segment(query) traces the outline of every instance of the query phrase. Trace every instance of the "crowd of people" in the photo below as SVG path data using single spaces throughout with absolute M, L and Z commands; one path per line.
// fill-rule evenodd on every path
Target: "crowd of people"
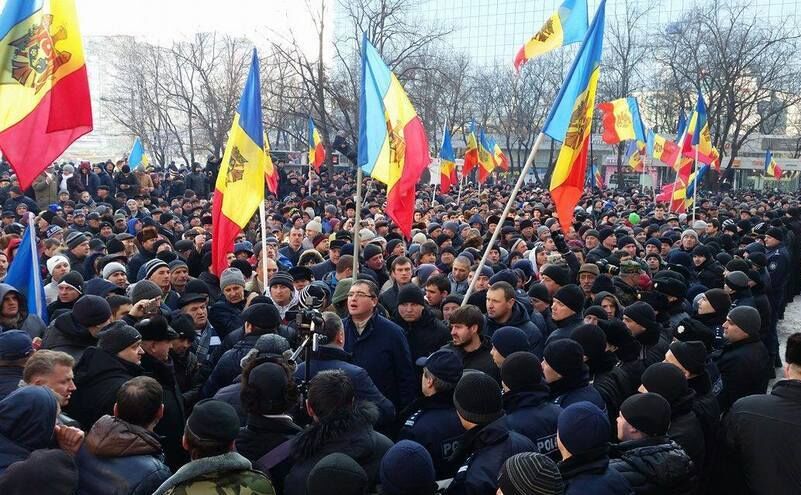
M 267 194 L 266 240 L 257 216 L 236 240 L 224 271 L 213 274 L 211 197 L 219 163 L 132 170 L 123 162 L 60 164 L 48 168 L 28 190 L 20 190 L 7 164 L 0 164 L 0 280 L 14 264 L 23 234 L 33 217 L 38 248 L 46 311 L 35 315 L 26 288 L 0 283 L 0 493 L 95 494 L 421 495 L 672 494 L 801 494 L 801 333 L 792 333 L 782 347 L 777 328 L 787 305 L 801 290 L 801 208 L 798 194 L 744 191 L 700 192 L 695 214 L 675 214 L 639 190 L 585 192 L 569 225 L 562 225 L 546 190 L 527 185 L 516 198 L 505 222 L 499 216 L 510 196 L 511 185 L 501 181 L 446 194 L 419 187 L 411 240 L 384 213 L 386 192 L 367 178 L 357 218 L 354 174 L 289 172 L 282 168 L 278 196 Z

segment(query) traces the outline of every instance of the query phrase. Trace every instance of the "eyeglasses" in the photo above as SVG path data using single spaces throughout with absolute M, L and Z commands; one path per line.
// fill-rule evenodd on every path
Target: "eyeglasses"
M 350 293 L 350 292 L 347 294 L 348 298 L 360 299 L 361 298 L 373 298 L 374 296 L 370 294 L 361 292 L 356 292 Z

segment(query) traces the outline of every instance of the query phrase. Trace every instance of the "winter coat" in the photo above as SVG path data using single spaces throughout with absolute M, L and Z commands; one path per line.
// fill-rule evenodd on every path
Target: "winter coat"
M 391 321 L 375 313 L 367 323 L 362 333 L 358 332 L 354 323 L 350 317 L 344 320 L 345 341 L 344 349 L 353 355 L 353 363 L 365 369 L 377 387 L 395 406 L 398 411 L 415 399 L 419 387 L 408 344 L 401 328 Z
M 241 429 L 236 440 L 236 450 L 253 464 L 255 470 L 265 470 L 257 463 L 262 457 L 285 442 L 294 439 L 303 429 L 293 422 L 292 418 L 288 416 L 284 417 L 274 416 L 269 417 L 249 415 L 247 419 L 247 425 Z M 277 493 L 283 493 L 283 482 L 291 467 L 291 460 L 288 455 L 287 458 L 270 469 L 269 473 Z
M 695 391 L 689 390 L 687 394 L 671 403 L 671 422 L 667 435 L 669 439 L 675 442 L 686 452 L 693 462 L 698 473 L 703 473 L 706 447 L 704 433 L 701 422 L 693 410 Z
M 336 452 L 345 454 L 354 459 L 367 472 L 369 489 L 373 490 L 377 481 L 380 462 L 383 456 L 393 443 L 385 436 L 373 430 L 372 426 L 377 419 L 378 412 L 372 404 L 358 401 L 351 410 L 338 411 L 313 424 L 297 436 L 292 449 L 292 456 L 294 463 L 284 481 L 284 495 L 302 495 L 306 493 L 305 487 L 309 474 L 318 461 L 327 455 Z
M 604 400 L 598 391 L 589 382 L 589 371 L 585 365 L 579 374 L 572 376 L 564 376 L 555 382 L 549 383 L 550 392 L 549 401 L 562 407 L 563 409 L 576 402 L 583 401 L 587 401 L 594 404 L 604 411 L 606 410 L 606 405 Z
M 139 281 L 138 274 L 139 270 L 149 261 L 155 258 L 156 254 L 155 252 L 140 248 L 139 252 L 130 259 L 127 268 L 127 275 L 128 281 L 132 284 Z
M 569 338 L 573 331 L 574 330 L 583 324 L 583 318 L 581 314 L 576 314 L 559 321 L 554 321 L 556 329 L 548 335 L 545 346 L 553 341 L 565 338 Z
M 260 335 L 254 334 L 248 334 L 241 340 L 234 344 L 233 348 L 225 352 L 217 362 L 211 374 L 201 388 L 200 398 L 211 397 L 220 389 L 232 383 L 242 372 L 240 362 L 245 355 L 254 347 Z
M 708 289 L 717 288 L 723 288 L 724 276 L 723 278 L 724 269 L 720 264 L 712 258 L 707 258 L 702 265 L 695 267 L 698 279 L 698 281 Z
M 128 173 L 118 172 L 114 177 L 114 181 L 117 186 L 117 188 L 120 192 L 124 192 L 129 199 L 139 193 L 139 183 L 133 173 Z
M 178 387 L 182 394 L 186 408 L 190 409 L 199 398 L 200 389 L 205 382 L 208 368 L 201 369 L 198 362 L 197 357 L 194 352 L 190 349 L 183 355 L 179 355 L 170 349 L 170 356 L 172 360 L 177 383 Z
M 58 203 L 58 189 L 59 185 L 58 181 L 58 177 L 54 176 L 50 177 L 49 184 L 47 180 L 47 173 L 45 171 L 35 179 L 32 185 L 35 194 L 37 206 L 38 206 L 40 210 L 46 209 L 50 204 Z
M 89 192 L 92 197 L 96 196 L 98 186 L 101 184 L 100 179 L 96 173 L 90 171 L 86 174 L 79 172 L 76 174 L 81 185 L 84 190 Z
M 426 357 L 446 344 L 451 340 L 449 327 L 441 320 L 437 320 L 429 308 L 425 307 L 419 319 L 414 322 L 408 322 L 402 319 L 396 310 L 393 315 L 393 320 L 403 331 L 408 342 L 413 362 L 422 357 Z
M 437 479 L 446 479 L 454 477 L 457 466 L 451 458 L 458 449 L 465 431 L 459 419 L 453 404 L 453 390 L 415 399 L 400 416 L 402 426 L 398 435 L 398 440 L 412 440 L 422 445 L 431 455 L 436 473 Z
M 12 392 L 18 388 L 23 376 L 24 367 L 18 366 L 0 366 L 0 400 L 2 400 Z
M 87 327 L 83 326 L 74 319 L 72 312 L 68 312 L 58 317 L 52 322 L 45 335 L 42 344 L 43 349 L 65 352 L 73 357 L 78 362 L 84 352 L 88 347 L 97 345 L 97 338 L 90 333 Z
M 634 377 L 627 369 L 624 363 L 619 361 L 614 353 L 607 351 L 604 355 L 605 364 L 597 365 L 593 362 L 593 368 L 599 369 L 591 369 L 591 384 L 599 393 L 605 403 L 608 416 L 610 420 L 610 424 L 614 424 L 617 418 L 620 404 L 627 398 L 635 393 L 639 384 L 639 379 Z
M 379 414 L 378 425 L 387 425 L 394 421 L 396 410 L 392 402 L 381 393 L 365 369 L 351 363 L 352 356 L 342 349 L 328 345 L 318 346 L 318 351 L 312 355 L 310 362 L 309 380 L 322 371 L 331 370 L 342 370 L 349 377 L 354 388 L 354 394 L 357 400 L 369 401 L 378 408 Z M 296 369 L 294 375 L 296 384 L 305 379 L 306 367 L 306 362 L 301 360 Z
M 74 367 L 74 380 L 76 388 L 72 395 L 66 411 L 87 430 L 103 415 L 112 415 L 117 393 L 122 384 L 134 377 L 142 375 L 143 371 L 139 365 L 124 360 L 97 347 L 88 347 Z
M 519 453 L 535 451 L 536 446 L 526 437 L 509 429 L 504 416 L 484 426 L 477 426 L 465 433 L 456 458 L 464 459 L 446 493 L 450 495 L 468 495 L 491 494 L 497 489 L 498 474 L 504 462 L 510 457 Z
M 534 353 L 538 358 L 542 356 L 545 343 L 545 339 L 542 332 L 532 321 L 527 310 L 519 301 L 515 301 L 510 319 L 503 323 L 497 322 L 493 317 L 485 316 L 485 327 L 483 334 L 491 338 L 494 332 L 498 329 L 505 326 L 510 326 L 518 328 L 527 335 L 530 347 L 530 352 Z
M 112 416 L 103 416 L 94 425 L 87 435 L 76 457 L 79 473 L 79 495 L 151 495 L 171 474 L 169 468 L 164 464 L 159 441 L 155 434 L 139 426 L 134 425 Z
M 575 455 L 558 463 L 558 467 L 564 483 L 564 495 L 630 495 L 634 493 L 628 481 L 616 470 L 611 467 L 607 452 L 609 448 L 605 445 L 593 451 Z
M 727 493 L 737 494 L 746 492 L 755 495 L 788 495 L 801 493 L 801 380 L 782 380 L 775 384 L 769 395 L 753 395 L 739 400 L 732 406 L 723 423 L 724 443 L 728 455 L 737 467 L 736 471 L 727 468 L 724 479 L 718 481 L 726 485 L 731 484 Z
M 479 348 L 471 352 L 467 352 L 461 347 L 448 344 L 442 348 L 447 349 L 455 352 L 462 357 L 464 369 L 471 369 L 481 371 L 496 379 L 499 383 L 501 382 L 500 371 L 492 358 L 490 353 L 492 345 L 488 337 L 481 336 L 481 344 Z
M 47 325 L 38 315 L 32 314 L 28 314 L 27 307 L 26 297 L 11 285 L 4 283 L 0 283 L 0 301 L 2 301 L 9 292 L 14 291 L 19 297 L 19 307 L 17 317 L 9 319 L 0 319 L 0 331 L 15 329 L 26 331 L 32 338 L 40 337 L 44 337 L 47 329 Z
M 181 445 L 185 422 L 185 417 L 183 399 L 177 385 L 171 360 L 166 363 L 160 361 L 148 354 L 143 354 L 141 365 L 145 374 L 157 380 L 163 389 L 164 414 L 154 430 L 160 437 L 167 464 L 173 471 L 188 461 L 188 455 Z
M 274 495 L 275 491 L 268 477 L 262 473 L 252 469 L 251 462 L 236 452 L 229 452 L 221 455 L 197 459 L 190 462 L 179 469 L 156 490 L 152 495 L 238 495 L 246 493 L 253 495 Z
M 196 193 L 198 197 L 205 197 L 209 195 L 208 180 L 205 174 L 197 172 L 193 172 L 188 174 L 185 179 L 186 189 L 190 189 Z
M 380 304 L 386 309 L 388 313 L 392 314 L 397 311 L 398 303 L 397 304 L 399 291 L 400 289 L 397 283 L 393 282 L 391 286 L 386 290 L 380 294 L 379 299 Z
M 220 337 L 223 338 L 236 329 L 243 326 L 243 322 L 241 314 L 245 307 L 245 302 L 244 298 L 240 303 L 233 304 L 223 297 L 222 299 L 216 302 L 209 307 L 208 316 L 208 320 L 215 329 Z
M 645 439 L 623 442 L 612 447 L 610 467 L 614 469 L 625 477 L 633 489 L 636 495 L 691 495 L 695 493 L 696 481 L 696 469 L 686 452 L 674 442 L 665 437 L 650 437 Z
M 725 344 L 723 348 L 714 354 L 713 358 L 720 372 L 723 383 L 723 388 L 717 397 L 721 411 L 725 413 L 737 399 L 754 394 L 762 394 L 766 392 L 769 379 L 769 372 L 773 371 L 768 352 L 758 336 L 751 336 L 738 342 Z
M 535 446 L 535 452 L 554 457 L 558 455 L 556 440 L 557 420 L 562 408 L 548 401 L 548 389 L 545 383 L 531 387 L 527 390 L 508 391 L 503 394 L 503 402 L 506 415 L 506 425 L 512 430 L 530 439 Z
M 0 402 L 0 476 L 10 464 L 27 459 L 31 452 L 48 447 L 52 439 L 57 416 L 57 402 L 53 393 L 44 387 L 24 387 L 11 394 Z

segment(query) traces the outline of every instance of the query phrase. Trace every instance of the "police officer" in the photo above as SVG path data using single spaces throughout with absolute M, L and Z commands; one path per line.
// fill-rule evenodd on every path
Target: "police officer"
M 788 280 L 790 254 L 784 245 L 784 233 L 780 227 L 772 227 L 766 231 L 764 242 L 767 249 L 767 269 L 770 276 L 771 283 L 766 292 L 771 305 L 771 317 L 768 348 L 774 366 L 781 366 L 777 333 L 777 325 L 779 316 L 783 311 L 786 287 Z
M 432 457 L 438 480 L 453 477 L 457 466 L 448 461 L 457 448 L 465 430 L 460 422 L 453 403 L 454 390 L 463 372 L 462 359 L 452 350 L 438 350 L 429 356 L 418 359 L 417 365 L 423 367 L 422 384 L 422 397 L 415 400 L 400 414 L 403 425 L 398 436 L 399 440 L 412 440 L 423 445 Z

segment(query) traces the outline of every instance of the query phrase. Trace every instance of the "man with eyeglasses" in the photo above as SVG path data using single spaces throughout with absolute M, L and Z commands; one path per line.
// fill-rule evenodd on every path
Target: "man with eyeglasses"
M 347 307 L 349 315 L 344 321 L 345 333 L 345 350 L 353 355 L 352 362 L 366 370 L 381 393 L 391 401 L 399 411 L 416 397 L 417 390 L 416 381 L 416 373 L 414 369 L 408 343 L 401 328 L 375 311 L 378 301 L 376 285 L 370 281 L 356 280 L 348 292 Z

